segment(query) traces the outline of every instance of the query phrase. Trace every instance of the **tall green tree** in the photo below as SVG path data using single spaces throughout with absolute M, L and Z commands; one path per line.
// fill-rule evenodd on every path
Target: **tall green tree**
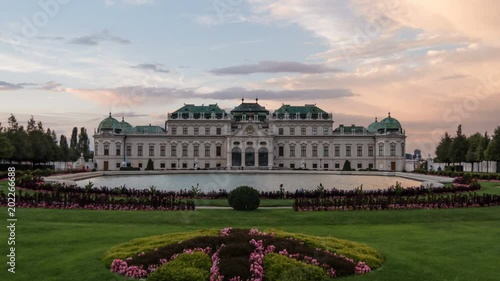
M 61 134 L 59 142 L 59 151 L 60 160 L 66 162 L 70 160 L 70 151 L 66 136 L 62 134 Z
M 11 159 L 15 151 L 15 148 L 10 142 L 6 135 L 0 132 L 0 159 Z
M 466 160 L 466 154 L 468 149 L 468 145 L 467 138 L 462 132 L 462 125 L 459 125 L 457 129 L 456 135 L 453 139 L 452 143 L 450 147 L 450 158 L 451 162 L 458 163 L 467 161 Z
M 76 127 L 75 126 L 72 130 L 72 132 L 70 140 L 70 147 L 69 145 L 70 151 L 70 161 L 75 161 L 79 158 L 80 154 L 78 152 L 78 128 Z
M 12 146 L 13 145 L 15 149 L 13 156 L 8 160 L 18 162 L 25 161 L 29 161 L 33 156 L 33 150 L 31 145 L 30 145 L 28 133 L 24 130 L 23 126 L 18 126 L 16 131 L 11 126 L 6 134 Z
M 0 132 L 1 134 L 4 130 L 4 129 L 1 122 L 0 123 Z
M 80 133 L 78 136 L 78 142 L 77 149 L 79 153 L 83 153 L 83 157 L 84 157 L 86 161 L 88 161 L 90 154 L 90 141 L 88 137 L 87 130 L 83 127 L 81 127 L 80 132 Z
M 9 128 L 7 129 L 10 131 L 17 131 L 19 129 L 19 125 L 16 118 L 12 113 L 11 115 L 8 119 Z
M 485 153 L 487 160 L 494 161 L 500 161 L 500 126 L 498 126 L 494 131 L 494 133 L 491 139 L 485 152 Z
M 36 120 L 34 119 L 33 114 L 28 121 L 27 128 L 27 132 L 29 133 L 33 131 L 38 129 L 37 126 Z
M 440 162 L 446 163 L 450 163 L 450 149 L 453 141 L 447 131 L 436 148 L 436 156 Z

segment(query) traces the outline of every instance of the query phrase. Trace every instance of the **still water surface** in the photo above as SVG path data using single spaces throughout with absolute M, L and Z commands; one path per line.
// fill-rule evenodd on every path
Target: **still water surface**
M 306 190 L 311 190 L 316 188 L 320 183 L 326 188 L 335 188 L 339 189 L 350 190 L 362 185 L 364 190 L 377 189 L 384 189 L 399 182 L 405 187 L 418 186 L 422 183 L 418 181 L 398 177 L 380 176 L 328 175 L 316 174 L 306 175 L 308 174 L 171 174 L 169 175 L 151 175 L 129 176 L 104 176 L 80 181 L 76 182 L 79 186 L 83 186 L 91 180 L 96 187 L 105 186 L 112 188 L 124 185 L 129 188 L 144 189 L 154 185 L 159 189 L 164 190 L 176 191 L 190 188 L 197 185 L 205 192 L 215 190 L 224 189 L 229 191 L 241 185 L 248 185 L 254 187 L 260 191 L 277 191 L 282 183 L 286 191 L 294 191 L 302 188 Z

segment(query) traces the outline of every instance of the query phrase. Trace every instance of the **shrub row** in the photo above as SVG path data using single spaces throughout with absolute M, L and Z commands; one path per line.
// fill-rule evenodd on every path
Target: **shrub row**
M 468 194 L 438 195 L 435 194 L 411 196 L 366 196 L 362 195 L 354 197 L 328 197 L 306 198 L 296 198 L 293 207 L 297 211 L 332 211 L 339 210 L 343 211 L 358 210 L 376 210 L 399 209 L 435 209 L 477 207 L 495 206 L 500 205 L 500 196 L 488 194 L 466 193 Z
M 500 174 L 498 173 L 484 173 L 474 172 L 452 171 L 435 171 L 419 170 L 415 170 L 414 173 L 417 173 L 429 175 L 445 176 L 452 177 L 464 177 L 464 176 L 478 179 L 483 180 L 500 180 Z

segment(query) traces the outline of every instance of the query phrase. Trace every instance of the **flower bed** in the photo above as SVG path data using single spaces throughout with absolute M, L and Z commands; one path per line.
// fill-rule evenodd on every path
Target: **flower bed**
M 160 246 L 157 242 L 152 250 L 148 239 L 144 238 L 140 241 L 135 241 L 115 247 L 105 254 L 104 261 L 111 271 L 132 278 L 142 278 L 154 276 L 154 280 L 165 280 L 158 277 L 156 271 L 168 274 L 169 263 L 173 262 L 182 254 L 202 253 L 211 257 L 210 280 L 229 280 L 233 281 L 244 280 L 276 280 L 271 276 L 281 276 L 291 270 L 297 271 L 293 275 L 320 276 L 320 280 L 327 280 L 332 278 L 366 273 L 381 266 L 383 260 L 380 254 L 371 248 L 355 243 L 343 240 L 322 238 L 310 236 L 304 236 L 281 232 L 271 233 L 261 232 L 256 229 L 240 229 L 224 228 L 215 236 L 212 231 L 207 231 L 208 235 L 201 235 L 195 236 L 188 233 L 182 233 L 178 236 L 172 235 Z M 298 263 L 305 266 L 286 266 Z M 349 257 L 341 253 L 352 253 Z M 364 262 L 359 257 L 367 257 Z

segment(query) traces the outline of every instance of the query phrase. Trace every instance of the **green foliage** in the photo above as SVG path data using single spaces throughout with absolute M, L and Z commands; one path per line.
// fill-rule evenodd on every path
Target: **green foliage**
M 491 161 L 500 161 L 500 126 L 498 126 L 495 130 L 491 140 L 489 143 L 487 148 L 485 152 L 486 158 Z
M 449 163 L 451 162 L 450 157 L 450 149 L 453 141 L 452 140 L 447 131 L 436 148 L 436 155 L 440 163 L 441 162 L 445 163 Z
M 462 127 L 460 124 L 457 129 L 457 132 L 455 137 L 454 137 L 450 147 L 450 160 L 455 163 L 458 162 L 465 162 L 466 160 L 466 155 L 468 148 L 468 144 L 466 136 L 462 133 Z
M 256 210 L 260 205 L 260 195 L 258 191 L 252 187 L 246 186 L 240 186 L 230 192 L 228 196 L 228 200 L 229 204 L 234 210 L 243 211 L 249 211 Z
M 305 281 L 314 280 L 321 281 L 332 280 L 320 267 L 307 264 L 300 262 L 288 257 L 278 254 L 273 253 L 265 256 L 263 264 L 265 275 L 265 280 L 270 281 L 280 281 L 284 280 L 291 281 Z
M 148 281 L 196 281 L 209 280 L 210 274 L 211 260 L 209 256 L 201 252 L 197 252 L 190 254 L 186 253 L 180 254 L 177 258 L 170 262 L 161 266 L 147 278 Z
M 345 160 L 342 170 L 343 171 L 352 171 L 351 165 L 350 161 L 346 160 Z
M 80 129 L 80 133 L 78 136 L 77 150 L 79 155 L 80 154 L 83 153 L 83 158 L 84 156 L 85 161 L 88 161 L 90 156 L 90 141 L 88 137 L 87 130 L 83 127 L 81 128 Z
M 129 242 L 114 246 L 107 251 L 106 251 L 101 260 L 105 265 L 109 267 L 114 259 L 118 258 L 121 259 L 125 259 L 129 257 L 134 256 L 142 252 L 152 251 L 156 248 L 179 242 L 201 236 L 217 236 L 220 230 L 216 229 L 207 229 L 205 230 L 201 230 L 188 232 L 172 233 L 166 234 L 135 239 Z
M 154 165 L 152 160 L 151 157 L 148 161 L 147 165 L 145 169 L 146 170 L 154 170 Z
M 4 134 L 0 133 L 0 159 L 10 159 L 13 155 L 15 151 L 15 147 L 11 144 L 9 140 Z

